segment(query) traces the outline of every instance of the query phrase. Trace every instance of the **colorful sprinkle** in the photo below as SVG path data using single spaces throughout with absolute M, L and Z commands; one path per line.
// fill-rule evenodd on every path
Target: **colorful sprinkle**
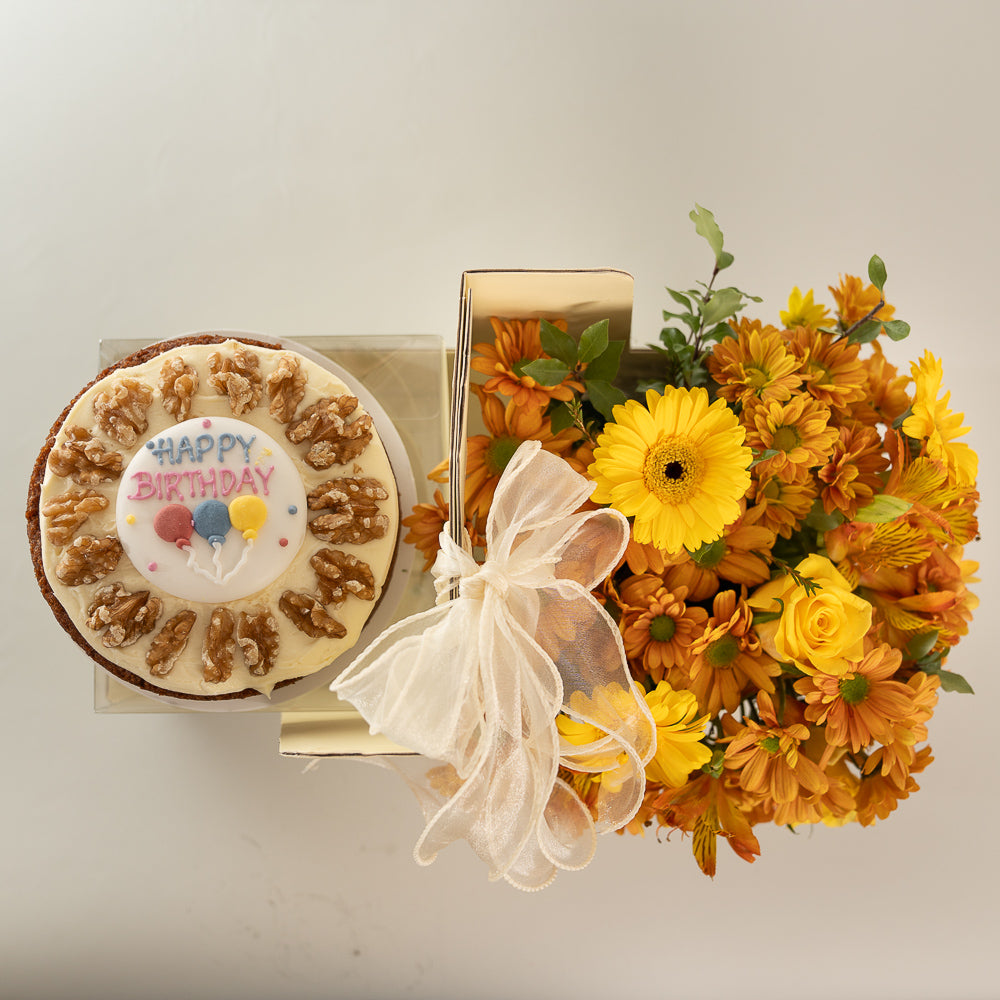
M 157 570 L 158 566 L 156 562 L 150 562 L 148 565 L 148 571 L 152 572 Z
M 287 547 L 288 543 L 288 539 L 283 537 L 279 539 L 279 545 L 282 547 Z
M 128 524 L 133 524 L 137 521 L 133 514 L 128 514 L 125 519 Z
M 297 506 L 293 505 L 288 506 L 288 513 L 291 515 L 297 514 L 298 510 Z
M 151 439 L 146 442 L 145 447 L 150 450 L 153 450 L 156 446 L 154 441 Z
M 205 418 L 202 422 L 202 427 L 207 428 L 211 427 L 211 420 L 207 418 Z

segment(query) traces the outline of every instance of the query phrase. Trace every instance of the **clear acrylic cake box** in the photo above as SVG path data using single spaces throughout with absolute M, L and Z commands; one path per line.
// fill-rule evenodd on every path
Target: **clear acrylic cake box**
M 409 505 L 430 500 L 434 486 L 425 475 L 448 451 L 448 357 L 442 337 L 429 335 L 298 337 L 279 344 L 317 354 L 343 369 L 353 384 L 374 398 L 394 427 L 394 455 L 387 445 L 400 486 L 400 517 L 407 515 Z M 295 684 L 286 695 L 279 691 L 269 700 L 261 696 L 243 702 L 200 703 L 196 709 L 148 696 L 120 681 L 100 667 L 95 667 L 95 711 L 102 713 L 163 713 L 218 711 L 282 712 L 287 718 L 316 713 L 329 720 L 342 718 L 349 729 L 367 728 L 354 708 L 328 691 L 329 669 Z M 390 587 L 372 619 L 382 630 L 399 619 L 433 606 L 435 594 L 429 574 L 422 573 L 423 559 L 411 545 L 399 544 Z M 114 340 L 100 342 L 100 370 L 155 341 L 151 339 Z M 379 633 L 366 629 L 362 642 L 346 653 L 334 674 Z M 239 334 L 269 341 L 275 338 L 243 331 Z M 210 331 L 224 336 L 235 331 Z

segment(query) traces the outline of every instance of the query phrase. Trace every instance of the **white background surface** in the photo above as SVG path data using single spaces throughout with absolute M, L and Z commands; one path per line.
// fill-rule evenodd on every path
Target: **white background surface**
M 5 2 L 0 7 L 0 320 L 4 349 L 4 617 L 0 856 L 0 993 L 5 997 L 601 997 L 997 997 L 997 562 L 997 166 L 998 4 L 577 3 Z M 28 470 L 52 420 L 94 370 L 99 337 L 166 336 L 219 326 L 285 335 L 425 332 L 454 336 L 460 271 L 481 266 L 618 266 L 636 274 L 635 331 L 656 339 L 667 283 L 683 288 L 708 273 L 709 255 L 686 217 L 695 200 L 715 210 L 736 260 L 732 282 L 766 297 L 760 313 L 774 320 L 793 284 L 823 292 L 843 272 L 862 273 L 872 251 L 888 262 L 888 296 L 914 333 L 890 355 L 901 364 L 928 348 L 943 356 L 954 408 L 965 411 L 982 464 L 981 614 L 949 665 L 972 680 L 977 696 L 944 695 L 930 732 L 937 760 L 919 780 L 924 789 L 876 827 L 800 833 L 759 827 L 764 856 L 747 866 L 722 846 L 715 882 L 699 874 L 685 841 L 606 837 L 592 866 L 533 896 L 487 882 L 479 862 L 460 844 L 423 870 L 409 856 L 420 825 L 415 804 L 394 777 L 356 763 L 326 763 L 311 772 L 276 754 L 277 717 L 94 716 L 89 663 L 54 624 L 33 583 L 21 520 Z

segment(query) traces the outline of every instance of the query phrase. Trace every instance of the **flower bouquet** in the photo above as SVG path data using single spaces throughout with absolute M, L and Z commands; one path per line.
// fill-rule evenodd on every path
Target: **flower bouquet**
M 650 827 L 689 834 L 701 871 L 714 876 L 719 837 L 747 862 L 759 855 L 756 824 L 874 824 L 918 788 L 915 778 L 933 759 L 926 739 L 939 691 L 972 691 L 963 677 L 944 668 L 948 655 L 966 631 L 977 600 L 968 588 L 977 567 L 962 552 L 977 533 L 976 454 L 958 439 L 967 431 L 942 388 L 942 365 L 928 352 L 903 375 L 884 356 L 881 339 L 902 340 L 910 330 L 884 298 L 885 266 L 872 256 L 866 281 L 846 275 L 832 288 L 832 311 L 795 287 L 777 325 L 741 315 L 757 298 L 716 281 L 733 262 L 712 214 L 699 206 L 690 216 L 715 257 L 710 279 L 689 290 L 668 289 L 672 304 L 643 380 L 618 377 L 623 342 L 610 340 L 606 321 L 571 333 L 563 320 L 494 317 L 492 341 L 474 344 L 471 368 L 483 378 L 471 386 L 487 432 L 468 437 L 464 474 L 465 549 L 482 561 L 494 539 L 488 523 L 502 477 L 526 441 L 587 480 L 577 512 L 617 511 L 627 527 L 623 552 L 591 590 L 619 633 L 628 672 L 568 693 L 555 713 L 559 789 L 569 789 L 594 818 L 639 768 L 640 789 L 621 828 L 637 834 Z M 450 506 L 440 491 L 403 520 L 429 568 L 444 557 Z M 624 742 L 609 744 L 618 710 L 597 710 L 632 697 L 642 700 L 656 736 L 638 757 Z M 453 794 L 470 780 L 461 767 L 437 775 Z M 430 472 L 438 483 L 448 480 L 448 462 Z

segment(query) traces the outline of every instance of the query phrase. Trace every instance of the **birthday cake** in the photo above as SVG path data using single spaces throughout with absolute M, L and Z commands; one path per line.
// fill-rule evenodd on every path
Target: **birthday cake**
M 60 624 L 95 661 L 124 681 L 155 695 L 202 700 L 237 699 L 270 692 L 320 671 L 353 646 L 380 597 L 392 564 L 398 523 L 398 498 L 391 464 L 371 418 L 343 380 L 302 354 L 256 340 L 205 335 L 157 344 L 124 359 L 85 388 L 58 418 L 36 463 L 28 499 L 28 532 L 37 579 Z

